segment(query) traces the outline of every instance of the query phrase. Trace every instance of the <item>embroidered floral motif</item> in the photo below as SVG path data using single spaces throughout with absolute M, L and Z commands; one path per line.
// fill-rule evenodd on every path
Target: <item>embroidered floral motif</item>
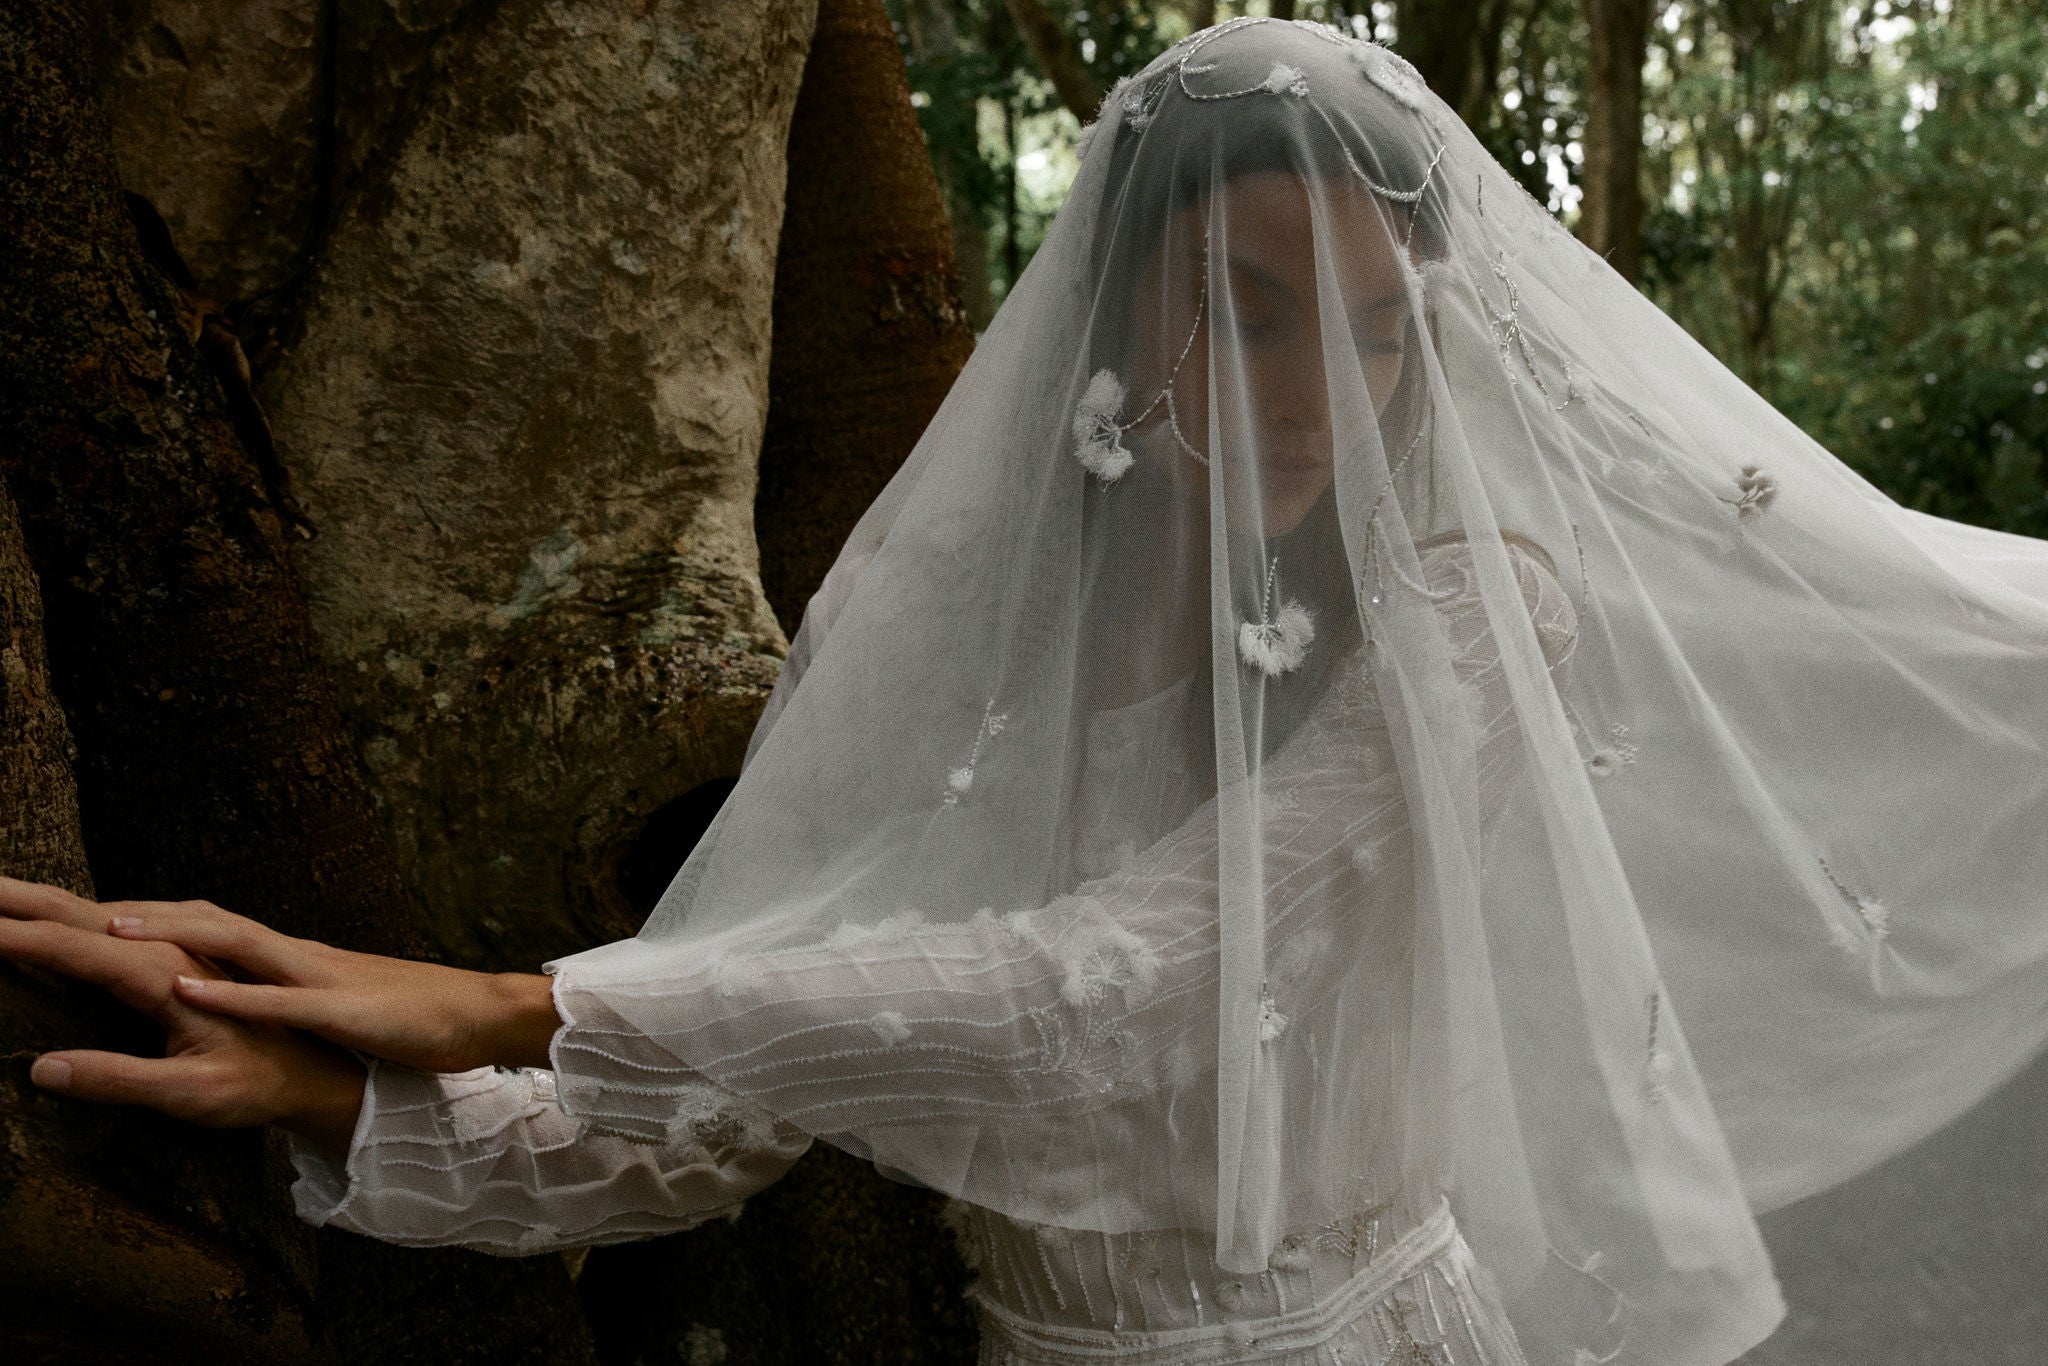
M 1389 1335 L 1393 1342 L 1393 1351 L 1386 1359 L 1386 1366 L 1451 1366 L 1448 1345 L 1443 1341 L 1418 1340 L 1410 1323 L 1411 1316 L 1420 1317 L 1420 1306 L 1397 1293 L 1389 1295 L 1383 1306 L 1383 1312 L 1390 1326 Z
M 1777 495 L 1778 487 L 1775 477 L 1765 472 L 1759 466 L 1743 466 L 1737 481 L 1738 497 L 1720 499 L 1735 507 L 1739 519 L 1752 520 L 1766 510 Z
M 1156 986 L 1163 965 L 1156 951 L 1114 919 L 1098 901 L 1082 900 L 1076 920 L 1045 936 L 1050 951 L 1063 969 L 1060 1004 L 1037 1007 L 1028 1012 L 1040 1041 L 1039 1073 L 1070 1075 L 1100 1091 L 1111 1090 L 1124 1070 L 1133 1041 L 1121 1023 L 1128 1010 L 1145 1000 Z
M 1272 613 L 1278 562 L 1277 556 L 1269 567 L 1265 581 L 1261 622 L 1242 622 L 1239 629 L 1239 652 L 1245 663 L 1273 678 L 1300 666 L 1315 635 L 1313 616 L 1297 602 L 1290 601 L 1281 605 L 1277 619 Z
M 870 924 L 850 921 L 840 924 L 824 941 L 825 946 L 831 948 L 847 948 L 878 938 L 900 937 L 923 927 L 926 921 L 921 911 L 907 910 Z
M 1147 995 L 1156 983 L 1161 964 L 1157 954 L 1136 935 L 1106 919 L 1103 923 L 1075 931 L 1073 945 L 1063 954 L 1066 970 L 1061 989 L 1062 998 L 1073 1005 L 1085 1006 L 1101 1002 L 1111 990 L 1121 992 L 1131 1004 Z
M 515 1238 L 514 1245 L 516 1250 L 525 1254 L 537 1253 L 549 1249 L 561 1235 L 561 1230 L 551 1224 L 535 1223 L 521 1230 Z
M 950 770 L 947 776 L 947 789 L 942 800 L 947 807 L 957 805 L 972 789 L 975 776 L 975 767 L 986 742 L 1001 733 L 1009 718 L 1007 713 L 998 714 L 993 712 L 993 698 L 987 704 L 966 764 Z
M 1288 1017 L 1278 1009 L 1277 1003 L 1268 989 L 1262 993 L 1259 1005 L 1258 1020 L 1259 1041 L 1263 1043 L 1275 1041 L 1285 1033 L 1289 1023 Z
M 1373 84 L 1412 111 L 1422 113 L 1427 106 L 1428 90 L 1418 71 L 1404 59 L 1389 50 L 1374 43 L 1361 42 L 1350 50 L 1350 59 Z
M 1520 383 L 1513 366 L 1513 358 L 1518 355 L 1530 378 L 1547 404 L 1559 413 L 1584 399 L 1569 359 L 1560 358 L 1566 385 L 1564 401 L 1552 403 L 1550 389 L 1537 365 L 1529 335 L 1520 318 L 1519 288 L 1508 269 L 1503 250 L 1492 264 L 1492 272 L 1501 283 L 1505 294 L 1505 310 L 1500 310 L 1482 296 L 1482 302 L 1495 335 L 1502 363 L 1507 372 L 1510 383 Z
M 886 1044 L 893 1045 L 904 1041 L 911 1037 L 912 1031 L 903 1015 L 895 1011 L 880 1011 L 873 1015 L 868 1022 L 870 1029 Z
M 1586 762 L 1589 770 L 1595 777 L 1610 777 L 1621 768 L 1635 764 L 1639 753 L 1638 746 L 1629 742 L 1630 728 L 1622 723 L 1609 727 L 1609 743 L 1596 751 Z
M 1308 1271 L 1312 1261 L 1313 1245 L 1312 1234 L 1296 1232 L 1284 1237 L 1269 1257 L 1269 1269 L 1281 1273 Z
M 1391 1208 L 1386 1202 L 1374 1202 L 1363 1209 L 1321 1226 L 1309 1234 L 1311 1245 L 1333 1247 L 1355 1263 L 1362 1257 L 1369 1262 L 1377 1253 L 1379 1225 Z

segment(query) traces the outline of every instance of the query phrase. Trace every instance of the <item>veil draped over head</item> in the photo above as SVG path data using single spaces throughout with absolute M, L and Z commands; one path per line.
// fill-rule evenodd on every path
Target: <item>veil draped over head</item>
M 1753 1214 L 1841 1181 L 1925 1135 L 1984 1096 L 2048 1038 L 2048 546 L 1903 511 L 1778 415 L 1532 202 L 1400 58 L 1317 25 L 1243 19 L 1195 35 L 1110 95 L 1066 205 L 915 452 L 860 523 L 805 617 L 736 789 L 638 937 L 548 964 L 567 1021 L 554 1055 L 565 1104 L 627 1134 L 662 1135 L 702 1076 L 894 1172 L 1021 1221 L 1114 1233 L 1169 1227 L 1213 1232 L 1219 1266 L 1255 1273 L 1366 1210 L 1420 1218 L 1447 1197 L 1534 1361 L 1724 1362 L 1764 1336 L 1783 1310 Z

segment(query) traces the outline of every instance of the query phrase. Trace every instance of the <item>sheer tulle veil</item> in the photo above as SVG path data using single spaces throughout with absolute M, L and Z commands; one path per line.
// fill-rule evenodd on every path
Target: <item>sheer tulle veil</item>
M 896 1173 L 1015 1218 L 1080 1229 L 1212 1231 L 1219 1265 L 1251 1274 L 1365 1207 L 1418 1219 L 1447 1198 L 1535 1361 L 1722 1363 L 1763 1337 L 1783 1310 L 1754 1214 L 1844 1180 L 1969 1108 L 2048 1039 L 2048 546 L 1905 512 L 1777 414 L 1528 198 L 1400 58 L 1317 25 L 1242 19 L 1190 37 L 1108 97 L 1067 203 L 923 439 L 855 531 L 803 622 L 736 789 L 638 937 L 549 964 L 574 1031 L 555 1059 L 565 1100 L 628 1133 L 660 1134 L 699 1075 Z M 1393 793 L 1399 818 L 1334 861 L 1289 862 L 1316 796 L 1271 780 L 1301 752 Z M 1002 934 L 1045 950 L 1058 980 L 985 979 L 1018 1003 L 1001 1028 L 957 1028 L 963 990 L 910 992 L 904 972 Z M 1121 909 L 1144 878 L 1190 910 L 1171 952 L 1131 932 Z M 798 968 L 875 942 L 900 942 L 905 968 L 854 972 L 827 991 Z M 1190 829 L 1205 835 L 1202 860 L 1161 870 L 1151 852 Z M 1438 602 L 1476 594 L 1483 637 L 1448 630 Z M 1111 754 L 1105 727 L 1148 708 L 1151 740 Z M 1297 915 L 1310 876 L 1337 913 Z

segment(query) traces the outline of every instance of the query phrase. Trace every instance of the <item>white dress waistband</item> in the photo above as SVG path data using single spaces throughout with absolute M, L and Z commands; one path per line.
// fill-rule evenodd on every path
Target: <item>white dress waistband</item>
M 1146 1366 L 1186 1363 L 1349 1362 L 1375 1366 L 1392 1354 L 1394 1360 L 1524 1365 L 1511 1333 L 1493 1302 L 1474 1283 L 1471 1259 L 1446 1203 L 1382 1250 L 1345 1282 L 1312 1303 L 1290 1312 L 1177 1329 L 1130 1331 L 1062 1326 L 1033 1321 L 983 1296 L 979 1302 L 983 1325 L 985 1366 L 1071 1366 L 1109 1362 Z M 1462 1350 L 1451 1351 L 1447 1336 Z

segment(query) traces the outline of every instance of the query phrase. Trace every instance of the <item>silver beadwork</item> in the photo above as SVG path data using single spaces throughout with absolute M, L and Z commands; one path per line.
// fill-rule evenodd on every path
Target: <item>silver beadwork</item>
M 1265 578 L 1261 621 L 1240 623 L 1238 642 L 1240 654 L 1245 663 L 1273 678 L 1299 667 L 1315 635 L 1312 614 L 1298 602 L 1286 601 L 1274 616 L 1274 601 L 1278 562 L 1277 556 L 1270 564 Z

